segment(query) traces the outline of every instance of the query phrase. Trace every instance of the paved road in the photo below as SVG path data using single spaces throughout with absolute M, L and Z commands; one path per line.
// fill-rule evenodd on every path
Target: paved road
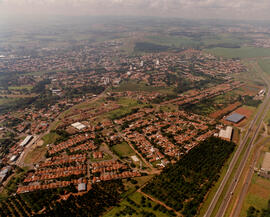
M 254 169 L 256 165 L 256 163 L 259 158 L 261 150 L 263 147 L 262 145 L 257 152 L 256 155 L 256 156 L 252 162 L 252 163 L 248 171 L 244 181 L 240 195 L 237 199 L 237 201 L 236 201 L 231 214 L 230 216 L 237 217 L 238 217 L 241 211 L 242 205 L 245 198 L 246 194 L 248 191 L 249 186 L 254 173 Z M 270 142 L 270 139 L 269 139 L 265 142 Z
M 216 216 L 219 217 L 223 216 L 226 209 L 236 186 L 242 171 L 245 165 L 245 163 L 248 158 L 253 143 L 258 135 L 259 131 L 263 118 L 266 113 L 270 103 L 270 82 L 264 78 L 265 81 L 267 81 L 268 91 L 265 98 L 263 102 L 260 106 L 258 111 L 255 117 L 251 122 L 244 138 L 237 149 L 231 161 L 228 169 L 225 175 L 208 208 L 204 216 L 205 217 L 210 217 L 219 199 L 224 188 L 227 183 L 238 160 L 242 151 L 251 136 L 251 139 L 248 144 L 248 147 L 244 155 L 243 159 L 238 167 L 236 175 L 232 181 L 227 191 L 220 207 Z M 259 126 L 255 126 L 257 121 L 259 121 Z
M 224 216 L 227 208 L 229 204 L 236 187 L 240 179 L 246 164 L 254 146 L 256 139 L 259 134 L 259 132 L 263 123 L 263 119 L 264 119 L 270 105 L 270 82 L 268 78 L 263 75 L 262 74 L 263 79 L 267 82 L 268 90 L 264 101 L 259 111 L 256 116 L 258 116 L 257 121 L 258 119 L 259 123 L 256 127 L 255 125 L 255 131 L 251 131 L 250 134 L 252 136 L 250 141 L 248 142 L 248 146 L 240 163 L 235 174 L 233 181 L 231 182 L 229 187 L 224 198 L 216 216 L 220 217 Z

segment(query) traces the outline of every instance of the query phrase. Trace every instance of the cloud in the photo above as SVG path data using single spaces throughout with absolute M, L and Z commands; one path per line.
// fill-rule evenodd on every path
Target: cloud
M 213 18 L 262 19 L 270 19 L 270 0 L 187 0 L 0 0 L 0 11 L 12 14 L 53 14 L 76 15 L 139 15 L 170 16 L 194 18 Z

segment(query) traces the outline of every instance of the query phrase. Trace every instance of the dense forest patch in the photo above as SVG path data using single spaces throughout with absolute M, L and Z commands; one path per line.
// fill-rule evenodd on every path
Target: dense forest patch
M 171 165 L 158 176 L 157 176 L 142 189 L 146 193 L 152 195 L 156 198 L 164 202 L 169 206 L 179 211 L 181 211 L 184 216 L 195 216 L 201 203 L 202 203 L 206 194 L 216 181 L 218 180 L 220 171 L 225 162 L 233 151 L 235 146 L 234 143 L 225 141 L 215 137 L 211 137 L 203 142 L 192 150 L 175 164 Z

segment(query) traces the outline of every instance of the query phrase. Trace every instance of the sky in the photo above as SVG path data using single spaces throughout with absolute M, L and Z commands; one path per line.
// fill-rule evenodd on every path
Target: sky
M 79 16 L 92 15 L 116 15 L 149 16 L 178 17 L 194 19 L 202 19 L 200 18 L 213 19 L 264 20 L 270 20 L 270 0 L 0 0 L 0 14 L 4 15 L 9 18 L 27 16 L 36 17 L 40 16 L 65 15 Z

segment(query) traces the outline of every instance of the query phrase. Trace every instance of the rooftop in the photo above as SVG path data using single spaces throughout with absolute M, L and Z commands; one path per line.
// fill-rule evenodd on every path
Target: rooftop
M 270 171 L 270 152 L 266 152 L 264 158 L 261 168 L 261 170 L 268 171 Z
M 226 116 L 226 120 L 234 123 L 238 123 L 245 118 L 245 116 L 238 113 L 234 113 L 232 114 L 227 117 Z
M 78 191 L 86 191 L 86 184 L 85 183 L 82 183 L 78 184 Z

